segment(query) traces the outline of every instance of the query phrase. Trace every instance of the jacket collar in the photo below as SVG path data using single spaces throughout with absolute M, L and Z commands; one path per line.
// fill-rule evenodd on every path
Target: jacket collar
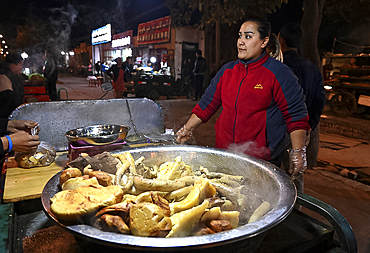
M 266 62 L 268 58 L 268 57 L 265 50 L 261 55 L 261 56 L 254 60 L 248 61 L 244 61 L 240 59 L 238 59 L 239 63 L 242 64 L 250 69 L 256 68 L 260 66 Z

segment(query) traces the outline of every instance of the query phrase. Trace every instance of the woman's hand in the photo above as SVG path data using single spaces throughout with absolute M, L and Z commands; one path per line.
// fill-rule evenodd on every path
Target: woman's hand
M 175 136 L 176 136 L 176 143 L 183 144 L 184 144 L 188 141 L 193 137 L 193 131 L 189 130 L 185 125 L 180 129 L 179 129 Z
M 177 132 L 175 136 L 176 136 L 176 140 L 175 141 L 180 144 L 184 144 L 190 140 L 193 136 L 193 130 L 195 130 L 202 122 L 202 121 L 199 117 L 194 114 L 192 114 L 190 118 L 184 126 L 179 130 Z
M 294 180 L 300 176 L 307 168 L 307 162 L 306 151 L 306 147 L 302 147 L 304 148 L 296 149 L 292 149 L 289 151 L 290 161 L 290 166 L 289 173 L 292 179 L 293 180 Z
M 307 133 L 305 130 L 299 129 L 301 130 L 296 130 L 291 133 L 290 136 L 291 136 L 292 148 L 289 152 L 290 159 L 290 163 L 289 174 L 293 180 L 300 176 L 307 168 L 307 164 L 306 147 L 305 145 Z
M 15 133 L 20 131 L 24 131 L 30 133 L 32 128 L 38 126 L 38 123 L 33 121 L 15 120 L 13 121 L 8 121 L 7 130 L 8 132 Z
M 40 143 L 38 135 L 31 135 L 28 133 L 24 131 L 17 131 L 16 133 L 9 135 L 12 141 L 13 145 L 12 151 L 28 153 L 32 151 L 35 151 Z

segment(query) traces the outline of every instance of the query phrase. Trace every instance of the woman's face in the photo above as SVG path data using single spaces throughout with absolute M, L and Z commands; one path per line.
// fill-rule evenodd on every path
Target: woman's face
M 245 61 L 255 60 L 261 55 L 269 40 L 269 38 L 260 39 L 260 34 L 258 31 L 258 27 L 257 23 L 250 21 L 246 21 L 248 22 L 243 23 L 239 31 L 238 40 L 237 39 L 238 58 Z

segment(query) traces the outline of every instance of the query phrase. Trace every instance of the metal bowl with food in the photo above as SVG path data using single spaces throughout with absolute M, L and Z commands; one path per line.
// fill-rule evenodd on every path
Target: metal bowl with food
M 130 127 L 123 125 L 114 125 L 108 124 L 106 125 L 97 125 L 82 127 L 67 131 L 65 134 L 66 137 L 70 143 L 85 142 L 92 145 L 104 145 L 108 144 L 113 143 L 120 139 L 124 140 L 126 137 L 130 128 Z
M 243 176 L 245 180 L 247 205 L 246 206 L 246 217 L 241 217 L 238 227 L 230 230 L 214 234 L 168 238 L 145 237 L 106 232 L 85 224 L 69 224 L 57 219 L 51 211 L 50 200 L 60 190 L 58 186 L 61 171 L 57 174 L 45 185 L 41 198 L 45 213 L 52 219 L 60 225 L 81 238 L 112 247 L 123 248 L 134 250 L 161 251 L 175 251 L 182 250 L 186 251 L 199 250 L 203 252 L 226 252 L 231 249 L 235 252 L 252 252 L 257 249 L 267 231 L 281 222 L 289 215 L 294 206 L 297 194 L 294 184 L 284 171 L 269 163 L 243 154 L 238 154 L 219 149 L 194 146 L 179 146 L 153 146 L 128 150 L 135 159 L 144 156 L 146 165 L 151 166 L 174 160 L 177 156 L 181 156 L 182 160 L 196 170 L 203 166 L 211 172 L 217 172 Z M 269 202 L 271 206 L 268 212 L 258 219 L 252 222 L 248 222 L 250 212 L 258 208 L 261 202 L 256 199 Z M 126 150 L 111 152 L 116 154 L 125 152 Z

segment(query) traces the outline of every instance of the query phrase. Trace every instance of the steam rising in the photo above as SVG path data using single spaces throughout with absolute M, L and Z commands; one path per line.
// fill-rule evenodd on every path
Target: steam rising
M 42 67 L 44 64 L 44 53 L 46 49 L 57 57 L 61 56 L 61 51 L 68 51 L 71 29 L 79 12 L 69 3 L 62 7 L 56 8 L 51 8 L 47 10 L 48 16 L 46 19 L 45 14 L 39 11 L 36 6 L 31 5 L 29 21 L 30 25 L 26 26 L 23 31 L 33 42 L 39 42 L 25 49 L 29 56 L 24 63 L 24 67 L 30 67 L 32 72 L 42 73 Z M 31 29 L 28 32 L 27 29 Z
M 235 153 L 242 153 L 250 155 L 254 157 L 260 158 L 264 158 L 269 157 L 270 153 L 268 148 L 264 147 L 260 147 L 260 149 L 255 142 L 251 141 L 250 141 L 248 142 L 247 142 L 240 144 L 233 143 L 229 145 L 228 150 L 229 150 Z
M 77 15 L 78 11 L 74 9 L 72 5 L 68 3 L 65 7 L 51 9 L 51 13 L 53 14 L 49 19 L 49 23 L 54 29 L 54 36 L 49 38 L 48 39 L 48 46 L 54 46 L 55 52 L 66 51 L 68 47 L 69 42 L 69 38 L 71 31 L 71 27 L 74 22 Z

